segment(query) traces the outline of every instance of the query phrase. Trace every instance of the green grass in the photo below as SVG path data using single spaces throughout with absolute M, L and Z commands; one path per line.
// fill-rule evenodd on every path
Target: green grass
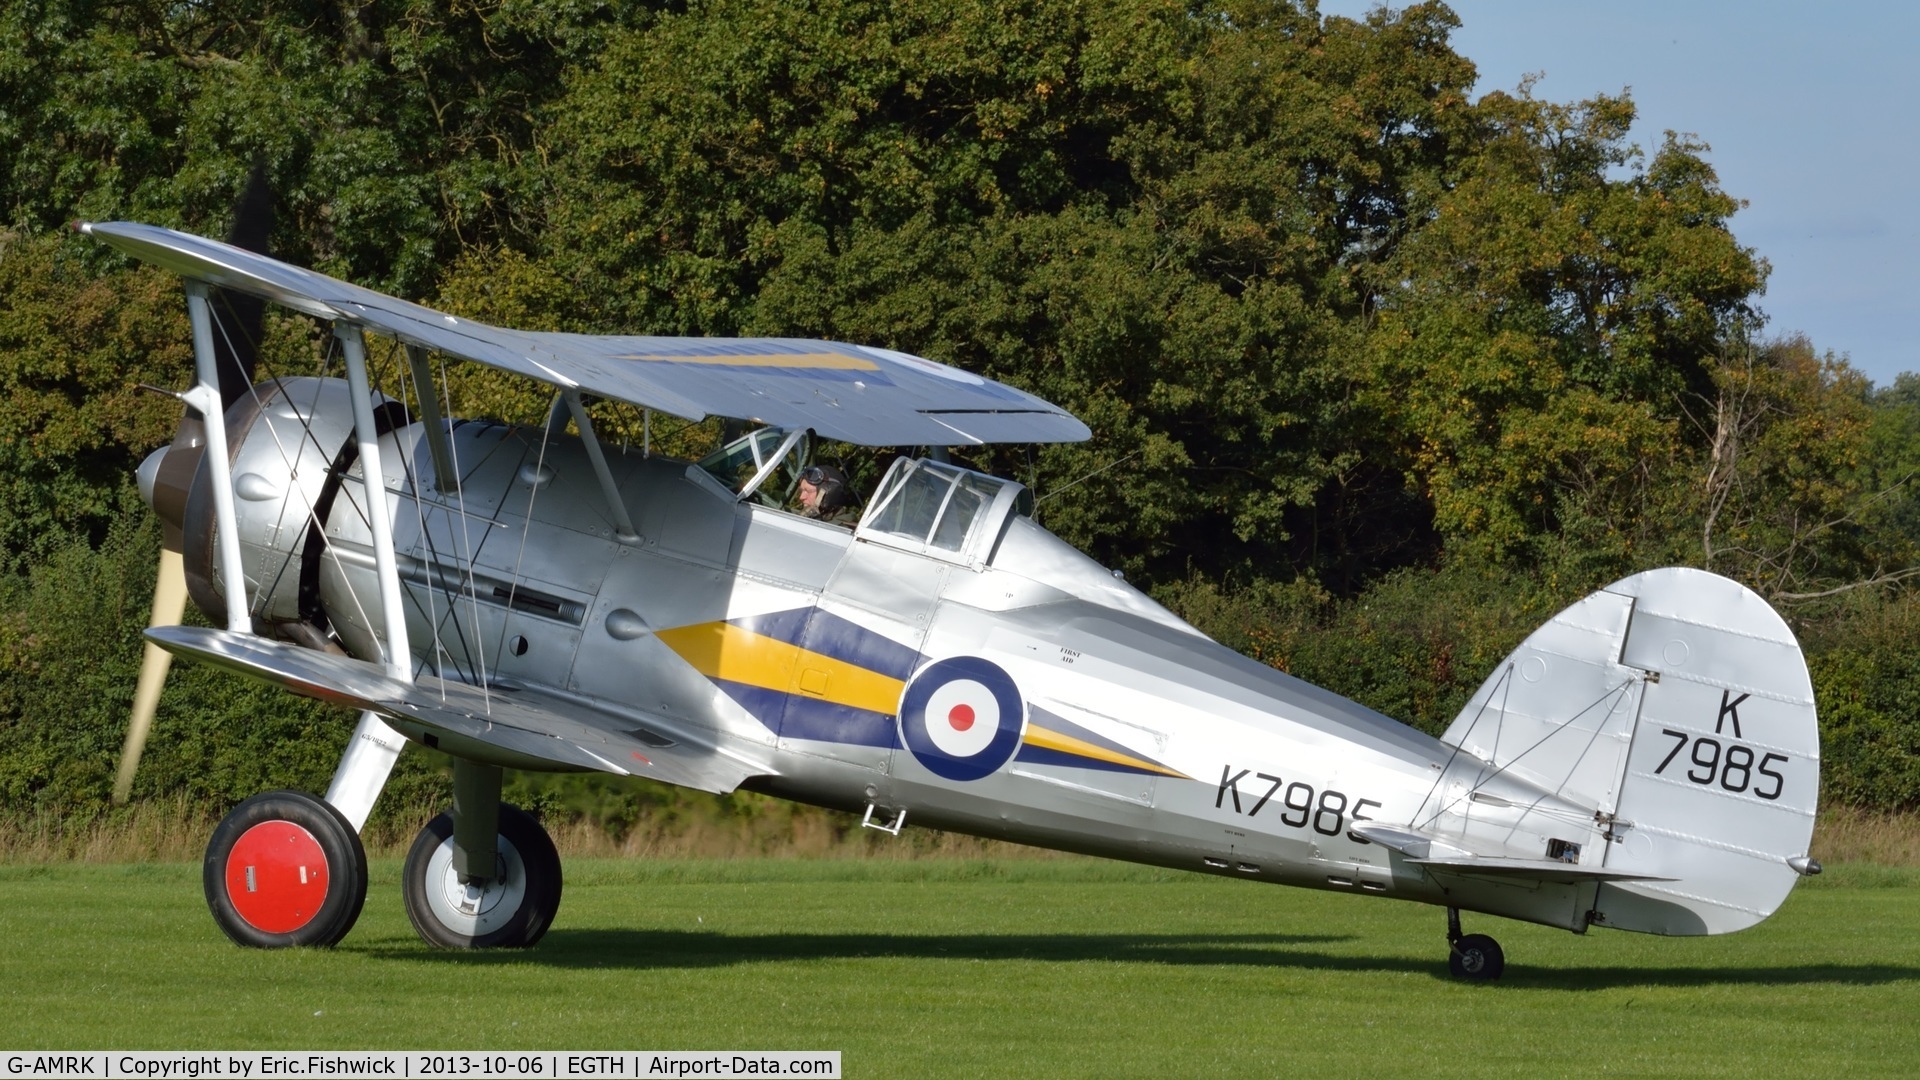
M 1757 929 L 1722 938 L 1672 940 L 1598 930 L 1586 937 L 1467 915 L 1468 930 L 1496 934 L 1510 957 L 1506 979 L 1492 986 L 1456 984 L 1444 975 L 1443 913 L 1435 908 L 1232 882 L 1092 861 L 573 861 L 559 922 L 532 952 L 461 954 L 429 951 L 414 938 L 398 899 L 398 863 L 381 860 L 361 923 L 339 949 L 266 953 L 232 947 L 206 915 L 195 864 L 0 866 L 0 1045 L 9 1048 L 842 1049 L 847 1076 L 1100 1075 L 1911 1075 L 1920 1064 L 1920 871 L 1844 864 L 1799 889 L 1780 914 Z

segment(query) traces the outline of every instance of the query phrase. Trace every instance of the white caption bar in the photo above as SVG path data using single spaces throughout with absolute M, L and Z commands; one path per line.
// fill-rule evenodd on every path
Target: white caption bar
M 840 1051 L 624 1051 L 620 1052 L 488 1051 L 407 1052 L 343 1051 L 49 1051 L 45 1052 L 0 1052 L 0 1077 L 98 1077 L 178 1080 L 316 1077 L 339 1080 L 402 1078 L 483 1080 L 490 1077 L 551 1078 L 630 1078 L 801 1077 L 838 1079 L 841 1075 Z

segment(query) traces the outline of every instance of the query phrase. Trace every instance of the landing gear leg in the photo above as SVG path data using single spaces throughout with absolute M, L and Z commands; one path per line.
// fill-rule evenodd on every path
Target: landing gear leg
M 1458 908 L 1448 907 L 1449 971 L 1454 977 L 1471 981 L 1491 981 L 1499 978 L 1504 971 L 1504 953 L 1494 938 L 1484 935 L 1462 935 Z
M 408 916 L 421 939 L 440 948 L 528 947 L 541 940 L 558 909 L 562 888 L 560 860 L 549 836 L 529 814 L 500 801 L 501 769 L 456 759 L 454 810 L 438 815 L 419 834 L 408 855 L 403 873 L 403 890 Z

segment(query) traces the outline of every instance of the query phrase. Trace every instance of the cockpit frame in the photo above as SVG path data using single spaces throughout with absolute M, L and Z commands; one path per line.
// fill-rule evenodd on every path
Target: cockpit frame
M 1032 498 L 1027 489 L 1018 483 L 947 463 L 905 457 L 898 459 L 883 478 L 856 530 L 855 539 L 902 550 L 980 570 L 987 566 L 1010 517 L 1031 512 Z

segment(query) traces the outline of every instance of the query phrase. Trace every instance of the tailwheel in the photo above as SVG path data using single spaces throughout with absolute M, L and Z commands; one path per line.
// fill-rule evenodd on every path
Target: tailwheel
M 241 803 L 222 820 L 211 838 L 203 863 L 203 886 L 215 922 L 238 945 L 260 948 L 335 945 L 352 929 L 363 907 L 367 884 L 367 860 L 357 832 L 340 812 L 325 801 L 303 792 L 279 791 L 260 794 Z
M 403 873 L 403 888 L 408 916 L 420 937 L 432 946 L 456 949 L 534 946 L 546 932 L 558 909 L 562 890 L 561 863 L 550 837 L 534 818 L 510 804 L 498 807 L 498 831 L 492 875 L 465 883 L 456 867 L 453 814 L 443 812 L 423 828 L 410 849 Z

